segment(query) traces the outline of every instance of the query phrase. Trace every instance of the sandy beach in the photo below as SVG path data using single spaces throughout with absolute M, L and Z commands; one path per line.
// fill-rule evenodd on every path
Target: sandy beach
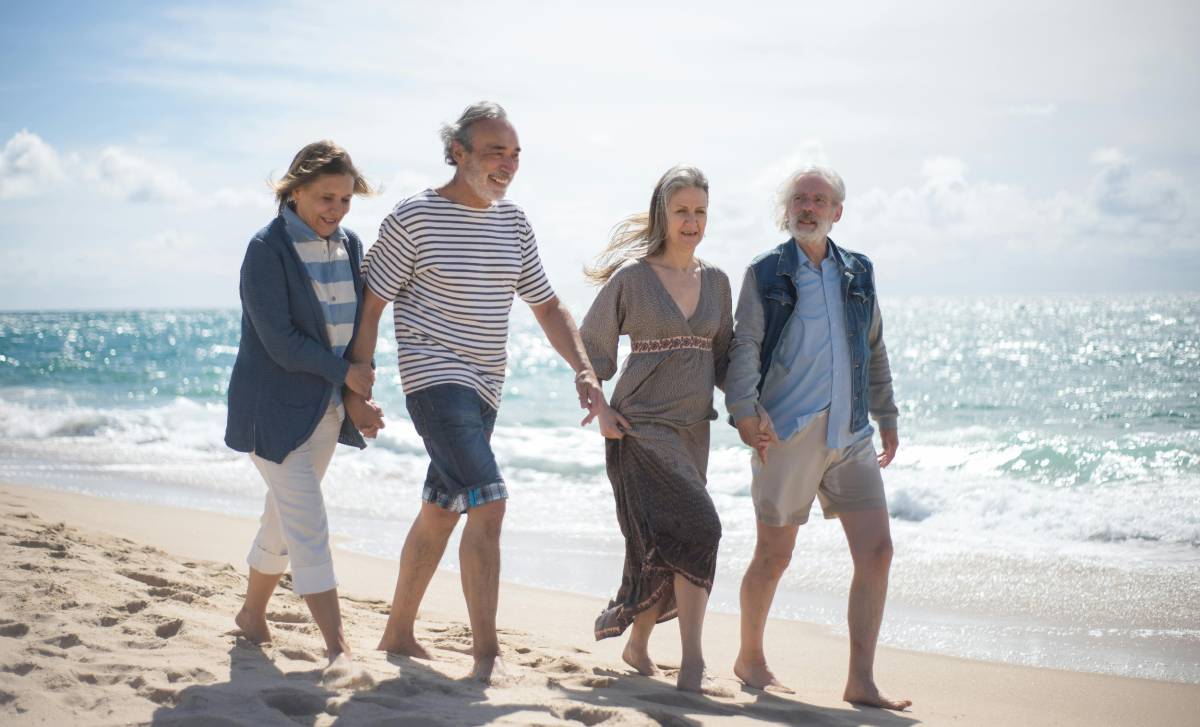
M 418 635 L 432 650 L 433 662 L 394 657 L 372 650 L 383 625 L 395 576 L 395 563 L 339 550 L 335 553 L 348 638 L 371 680 L 353 685 L 322 670 L 321 642 L 302 602 L 282 584 L 269 613 L 276 641 L 260 649 L 238 637 L 231 622 L 245 587 L 243 557 L 256 523 L 223 515 L 107 500 L 4 483 L 0 488 L 4 588 L 0 592 L 0 721 L 5 724 L 322 725 L 714 725 L 763 723 L 839 725 L 1200 725 L 1200 686 L 1012 666 L 881 648 L 876 673 L 886 691 L 914 699 L 915 706 L 904 714 L 859 708 L 840 701 L 847 643 L 821 626 L 775 619 L 767 629 L 774 669 L 797 694 L 763 693 L 741 687 L 729 671 L 737 646 L 737 617 L 711 613 L 704 637 L 713 693 L 701 696 L 676 692 L 670 667 L 678 660 L 677 630 L 671 623 L 656 630 L 651 652 L 666 669 L 661 679 L 637 676 L 619 660 L 621 640 L 591 641 L 591 622 L 603 604 L 598 599 L 504 583 L 498 617 L 506 675 L 487 688 L 467 680 L 470 637 L 456 573 L 438 572 L 420 617 Z

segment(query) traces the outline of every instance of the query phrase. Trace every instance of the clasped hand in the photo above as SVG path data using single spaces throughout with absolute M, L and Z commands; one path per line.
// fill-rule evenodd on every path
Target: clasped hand
M 351 390 L 346 390 L 343 394 L 343 401 L 347 416 L 364 437 L 371 438 L 377 437 L 379 430 L 385 428 L 382 408 L 375 402 L 366 398 Z
M 780 441 L 775 431 L 772 420 L 766 410 L 760 405 L 755 403 L 756 415 L 744 417 L 736 422 L 737 429 L 742 442 L 755 450 L 764 465 L 767 460 L 767 449 Z

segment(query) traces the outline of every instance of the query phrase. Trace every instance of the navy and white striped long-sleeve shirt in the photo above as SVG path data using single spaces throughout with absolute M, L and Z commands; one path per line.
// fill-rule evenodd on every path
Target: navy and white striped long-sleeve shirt
M 488 404 L 498 409 L 505 376 L 508 324 L 514 293 L 531 306 L 545 303 L 555 295 L 541 264 L 534 234 L 520 206 L 504 199 L 483 210 L 454 203 L 430 189 L 399 203 L 381 225 L 378 239 L 365 256 L 362 268 L 367 287 L 382 299 L 394 301 L 394 321 L 401 381 L 406 394 L 439 384 L 455 383 L 474 388 Z

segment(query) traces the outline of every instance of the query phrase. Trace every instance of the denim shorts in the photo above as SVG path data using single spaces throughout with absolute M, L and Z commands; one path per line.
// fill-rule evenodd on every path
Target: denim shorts
M 421 499 L 453 512 L 465 512 L 471 508 L 507 498 L 508 493 L 490 444 L 497 412 L 474 389 L 458 384 L 440 384 L 406 395 L 406 405 L 411 419 L 431 459 Z

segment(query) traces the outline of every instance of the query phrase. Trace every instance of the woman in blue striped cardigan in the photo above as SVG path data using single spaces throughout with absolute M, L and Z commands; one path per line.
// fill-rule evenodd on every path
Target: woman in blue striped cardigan
M 250 241 L 241 270 L 242 334 L 229 388 L 226 444 L 248 454 L 266 481 L 268 491 L 260 528 L 247 560 L 250 567 L 246 601 L 234 620 L 247 638 L 259 644 L 271 640 L 266 617 L 267 603 L 290 562 L 294 591 L 305 600 L 323 636 L 331 665 L 349 650 L 342 629 L 321 481 L 338 442 L 364 448 L 362 433 L 372 437 L 382 425 L 382 411 L 369 400 L 374 374 L 371 363 L 352 364 L 344 355 L 352 342 L 363 288 L 359 268 L 363 252 L 358 236 L 338 224 L 349 210 L 352 196 L 373 193 L 344 150 L 327 140 L 307 145 L 297 154 L 285 176 L 275 186 L 280 214 Z

